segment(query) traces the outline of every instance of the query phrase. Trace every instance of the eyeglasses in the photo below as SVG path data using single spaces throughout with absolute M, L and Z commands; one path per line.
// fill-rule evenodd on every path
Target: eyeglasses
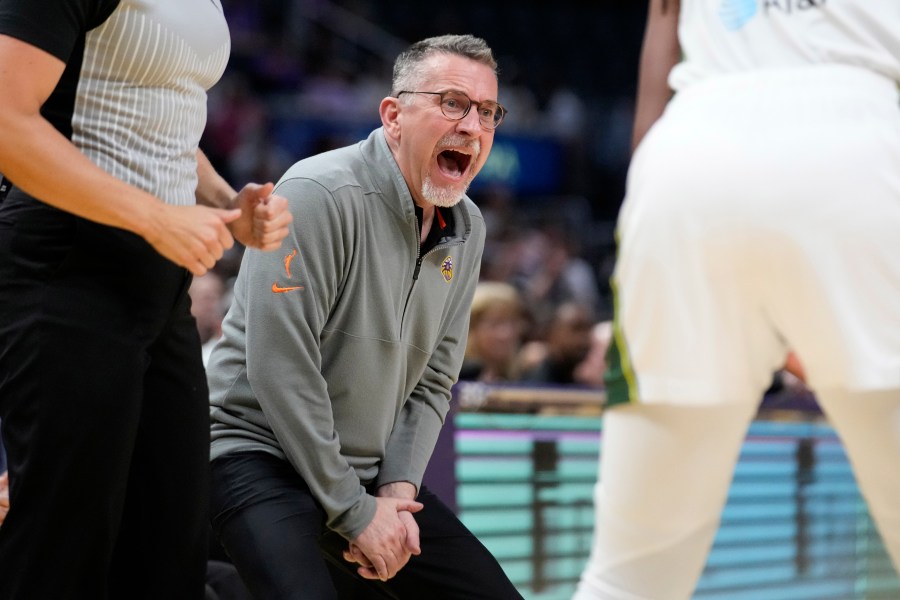
M 424 94 L 440 96 L 440 107 L 444 116 L 452 120 L 460 120 L 466 117 L 473 105 L 477 106 L 479 121 L 484 129 L 493 130 L 499 126 L 507 113 L 506 109 L 497 102 L 486 100 L 478 102 L 473 101 L 464 93 L 457 91 L 431 92 L 418 91 L 401 91 L 397 93 L 397 98 L 402 94 Z

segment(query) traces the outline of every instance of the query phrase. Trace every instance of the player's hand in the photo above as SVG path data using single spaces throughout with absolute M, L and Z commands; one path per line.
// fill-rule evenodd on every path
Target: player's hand
M 241 210 L 241 216 L 229 224 L 229 228 L 235 239 L 246 246 L 266 250 L 273 250 L 279 248 L 283 239 L 288 235 L 292 216 L 288 209 L 288 202 L 284 197 L 272 194 L 274 186 L 271 182 L 263 185 L 249 183 L 239 192 L 232 205 Z

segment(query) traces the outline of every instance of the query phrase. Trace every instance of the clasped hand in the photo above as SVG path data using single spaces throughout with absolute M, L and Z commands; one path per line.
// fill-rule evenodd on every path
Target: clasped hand
M 419 528 L 412 514 L 422 509 L 423 505 L 416 501 L 399 498 L 385 497 L 376 497 L 377 506 L 375 516 L 372 521 L 358 537 L 351 541 L 348 548 L 343 554 L 345 561 L 359 563 L 357 571 L 364 578 L 386 581 L 396 575 L 402 567 L 406 565 L 412 555 L 420 555 Z

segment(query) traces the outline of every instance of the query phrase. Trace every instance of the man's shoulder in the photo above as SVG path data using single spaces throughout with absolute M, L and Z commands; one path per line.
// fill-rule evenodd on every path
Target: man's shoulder
M 331 190 L 337 182 L 340 185 L 359 179 L 364 167 L 364 163 L 359 152 L 358 143 L 313 155 L 299 160 L 289 167 L 279 181 L 279 183 L 292 179 L 306 179 L 314 181 Z
M 376 190 L 369 172 L 369 167 L 360 155 L 358 145 L 354 145 L 332 150 L 302 159 L 288 168 L 276 184 L 276 192 L 287 197 L 289 201 L 293 199 L 306 203 L 318 199 L 327 203 L 337 202 L 343 204 L 347 201 L 362 198 Z

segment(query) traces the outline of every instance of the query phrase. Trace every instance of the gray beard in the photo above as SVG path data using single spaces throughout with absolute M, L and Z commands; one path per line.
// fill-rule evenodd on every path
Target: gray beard
M 435 206 L 448 208 L 458 204 L 468 189 L 471 181 L 466 183 L 465 187 L 461 193 L 452 188 L 435 186 L 430 177 L 425 179 L 422 186 L 421 192 L 424 199 Z

